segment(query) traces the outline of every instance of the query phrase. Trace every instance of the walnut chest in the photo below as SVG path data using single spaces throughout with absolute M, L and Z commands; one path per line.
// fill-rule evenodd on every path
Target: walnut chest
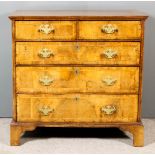
M 11 124 L 11 145 L 19 145 L 19 140 L 22 133 L 26 131 L 33 131 L 37 126 L 52 127 L 117 127 L 123 130 L 133 133 L 133 142 L 134 146 L 143 146 L 143 126 L 141 122 L 142 83 L 143 63 L 144 27 L 144 22 L 147 16 L 139 12 L 128 11 L 124 12 L 119 11 L 115 12 L 111 11 L 107 12 L 101 11 L 18 11 L 9 16 L 12 21 L 13 73 L 13 120 Z

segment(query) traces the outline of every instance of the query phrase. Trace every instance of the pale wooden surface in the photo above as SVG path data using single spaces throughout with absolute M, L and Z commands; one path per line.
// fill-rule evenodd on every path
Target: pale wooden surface
M 51 40 L 55 39 L 74 40 L 76 39 L 76 22 L 72 21 L 17 21 L 16 24 L 16 39 L 23 39 L 27 40 L 29 39 L 34 40 L 32 39 L 39 40 Z M 90 21 L 80 21 L 79 24 L 79 39 L 139 39 L 141 36 L 141 25 L 139 21 Z M 101 29 L 104 25 L 105 26 L 109 24 L 113 24 L 112 25 L 117 27 L 119 31 L 112 34 L 107 34 L 102 32 Z M 37 31 L 42 24 L 48 24 L 51 26 L 49 27 L 54 27 L 55 31 L 54 33 L 46 34 Z M 24 32 L 26 31 L 27 33 Z
M 130 65 L 139 64 L 140 54 L 140 43 L 138 42 L 17 42 L 16 45 L 16 63 L 19 64 L 72 64 L 95 64 L 93 65 L 101 64 L 109 64 L 114 65 L 118 64 L 121 65 L 125 64 L 126 65 Z M 41 50 L 46 48 L 51 51 L 54 55 L 49 58 L 42 58 L 38 56 L 38 54 Z M 110 49 L 115 52 L 117 52 L 117 56 L 113 58 L 109 59 L 103 55 L 104 52 Z
M 79 22 L 79 38 L 82 39 L 137 39 L 141 37 L 141 25 L 140 21 L 83 21 Z M 118 28 L 118 32 L 115 32 L 111 34 L 102 33 L 101 28 L 107 25 L 110 24 L 113 26 L 116 26 Z
M 21 134 L 26 131 L 35 129 L 36 126 L 53 127 L 117 127 L 128 131 L 132 133 L 134 137 L 134 146 L 143 146 L 143 126 L 140 119 L 141 107 L 141 100 L 143 51 L 144 31 L 144 21 L 147 17 L 146 15 L 129 13 L 117 12 L 95 12 L 93 17 L 90 12 L 86 12 L 81 17 L 79 12 L 46 12 L 35 12 L 31 14 L 22 12 L 18 12 L 10 17 L 13 21 L 13 59 L 14 71 L 13 75 L 14 83 L 14 120 L 11 124 L 11 145 L 18 145 Z M 39 59 L 36 52 L 45 45 L 50 48 L 54 48 L 59 55 L 53 65 L 44 66 L 47 64 L 52 64 L 52 58 L 56 58 L 56 54 L 48 61 Z M 118 50 L 119 54 L 115 61 L 105 60 L 100 54 L 100 49 L 104 47 L 109 48 L 114 48 Z M 37 31 L 42 24 L 49 24 L 50 28 L 54 27 L 54 33 L 46 34 Z M 116 112 L 110 115 L 106 115 L 100 110 L 104 106 L 111 105 L 116 107 Z M 108 35 L 100 29 L 109 24 L 110 24 L 118 30 Z M 52 109 L 47 116 L 43 116 L 40 110 L 40 106 L 47 106 Z M 39 80 L 47 76 L 53 81 L 47 86 L 43 85 Z M 117 81 L 110 86 L 103 82 L 108 76 Z M 19 42 L 26 43 L 21 49 Z M 15 50 L 16 41 L 18 46 Z M 60 49 L 64 51 L 61 55 Z M 89 67 L 85 64 L 90 63 Z M 45 41 L 54 41 L 49 43 Z M 104 45 L 98 46 L 104 42 Z M 62 67 L 61 63 L 66 65 Z M 82 64 L 76 66 L 77 63 Z M 57 44 L 60 44 L 59 49 Z M 37 63 L 41 65 L 36 66 Z M 59 62 L 56 66 L 56 62 Z
M 72 21 L 73 22 L 69 21 L 17 21 L 15 25 L 16 33 L 16 39 L 32 39 L 41 40 L 48 39 L 46 40 L 57 39 L 62 39 L 66 40 L 75 39 L 76 35 L 76 22 Z M 41 32 L 38 32 L 38 30 L 42 24 L 49 24 L 51 29 L 51 27 L 53 27 L 55 31 L 53 32 L 55 33 L 45 34 Z
M 28 92 L 35 93 L 33 92 L 44 93 L 66 93 L 71 92 L 69 93 L 78 92 L 104 92 L 111 93 L 109 92 L 118 93 L 138 93 L 139 81 L 139 68 L 137 67 L 17 67 L 16 70 L 16 84 L 17 92 L 24 93 Z M 46 86 L 42 85 L 39 81 L 39 79 L 44 77 L 47 76 L 51 79 L 53 79 L 53 83 L 52 83 L 48 86 Z M 111 86 L 107 85 L 104 81 L 105 79 L 109 78 L 109 77 L 117 81 Z
M 10 125 L 10 145 L 15 146 L 20 145 L 20 138 L 25 131 L 31 131 L 35 129 L 36 127 L 32 125 L 30 126 L 25 126 L 13 125 L 14 124 Z
M 101 122 L 136 122 L 137 118 L 137 112 L 138 108 L 137 106 L 138 100 L 138 96 L 136 95 L 93 95 L 95 94 L 89 95 L 81 95 L 77 94 L 67 95 L 22 95 L 22 94 L 17 96 L 17 120 L 21 122 L 60 122 Z M 116 108 L 116 112 L 110 115 L 106 115 L 105 113 L 101 112 L 101 108 L 105 106 L 106 105 L 114 105 Z M 49 113 L 48 117 L 43 115 L 43 114 L 39 112 L 39 109 L 44 106 L 48 106 L 51 108 L 49 109 L 54 109 L 54 112 Z
M 129 131 L 132 135 L 133 133 L 133 145 L 136 147 L 143 147 L 144 145 L 144 126 L 142 125 L 138 126 L 123 126 L 120 128 L 126 131 Z

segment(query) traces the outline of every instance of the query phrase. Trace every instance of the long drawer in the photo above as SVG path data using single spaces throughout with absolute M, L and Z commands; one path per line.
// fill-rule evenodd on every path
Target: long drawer
M 140 21 L 83 21 L 79 22 L 79 38 L 82 39 L 140 39 L 141 37 L 141 25 Z
M 97 64 L 105 64 L 134 65 L 139 64 L 140 54 L 140 43 L 138 42 L 17 42 L 16 45 L 16 64 Z
M 138 96 L 136 95 L 82 95 L 78 94 L 58 95 L 28 95 L 20 94 L 18 95 L 17 96 L 17 120 L 21 122 L 101 122 L 118 122 L 116 123 L 123 122 L 136 122 L 137 120 L 138 106 Z
M 17 93 L 21 93 L 28 92 L 32 93 L 36 92 L 49 93 L 65 93 L 72 92 L 70 93 L 77 92 L 95 92 L 118 93 L 138 93 L 139 81 L 139 68 L 137 67 L 16 67 L 16 89 Z
M 16 39 L 31 40 L 53 40 L 58 39 L 71 40 L 76 38 L 76 22 L 74 21 L 16 21 L 15 26 L 15 35 Z

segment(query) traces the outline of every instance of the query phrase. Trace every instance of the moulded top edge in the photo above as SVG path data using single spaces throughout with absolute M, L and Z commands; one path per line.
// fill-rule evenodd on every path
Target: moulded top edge
M 145 13 L 138 11 L 131 10 L 123 11 L 109 11 L 111 10 L 105 11 L 97 11 L 93 10 L 85 11 L 87 10 L 71 11 L 58 11 L 60 10 L 54 11 L 49 10 L 43 11 L 22 11 L 18 10 L 20 11 L 16 11 L 11 14 L 10 14 L 9 18 L 13 20 L 44 20 L 48 19 L 50 20 L 55 19 L 65 20 L 63 19 L 78 20 L 96 20 L 94 19 L 99 20 L 104 19 L 109 20 L 113 19 L 114 20 L 135 20 L 144 20 L 148 17 Z

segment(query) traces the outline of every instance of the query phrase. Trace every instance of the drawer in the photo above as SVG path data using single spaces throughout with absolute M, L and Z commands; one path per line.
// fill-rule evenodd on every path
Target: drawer
M 16 33 L 15 34 L 16 39 L 31 40 L 47 40 L 62 39 L 67 40 L 71 39 L 75 39 L 76 35 L 76 22 L 72 21 L 16 21 L 15 26 Z
M 30 95 L 20 94 L 18 95 L 17 96 L 17 121 L 24 122 L 82 122 L 118 122 L 116 123 L 123 122 L 136 122 L 137 120 L 138 106 L 138 96 L 136 95 L 84 95 L 86 94 L 81 95 L 77 94 L 59 95 Z
M 140 21 L 83 21 L 79 22 L 79 38 L 82 39 L 137 39 L 141 38 L 141 25 Z
M 36 92 L 49 93 L 69 93 L 78 92 L 95 92 L 118 93 L 138 93 L 139 79 L 139 68 L 137 67 L 17 67 L 16 70 L 16 87 L 17 93 L 23 93 L 27 92 L 32 93 Z
M 139 64 L 140 54 L 140 43 L 138 42 L 17 42 L 16 45 L 16 63 L 19 64 L 111 64 L 130 65 Z

